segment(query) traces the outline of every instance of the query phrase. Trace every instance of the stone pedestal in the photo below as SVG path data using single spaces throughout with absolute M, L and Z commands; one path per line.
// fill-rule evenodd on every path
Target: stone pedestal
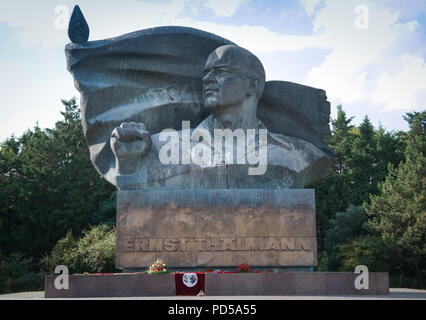
M 245 262 L 254 267 L 309 267 L 317 265 L 317 252 L 314 190 L 303 189 L 293 190 L 260 189 L 182 190 L 148 189 L 150 190 L 122 191 L 118 192 L 117 229 L 117 267 L 123 269 L 143 269 L 148 267 L 157 259 L 163 259 L 170 268 L 219 267 L 234 267 Z
M 327 273 L 315 272 L 311 273 L 295 272 L 283 273 L 250 273 L 220 274 L 206 273 L 205 278 L 205 292 L 207 296 L 334 296 L 378 296 L 389 295 L 389 273 L 369 273 L 369 289 L 355 289 L 355 280 L 358 274 L 352 273 Z M 85 298 L 116 297 L 158 297 L 175 296 L 176 292 L 174 274 L 151 275 L 143 274 L 118 274 L 116 275 L 94 275 L 88 276 L 78 275 L 69 277 L 69 290 L 57 290 L 54 285 L 56 276 L 47 276 L 45 280 L 45 298 Z

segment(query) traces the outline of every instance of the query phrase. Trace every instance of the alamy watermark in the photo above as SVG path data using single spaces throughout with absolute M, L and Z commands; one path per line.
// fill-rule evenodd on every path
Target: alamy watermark
M 166 165 L 171 164 L 195 164 L 202 167 L 206 167 L 235 164 L 244 165 L 248 164 L 253 166 L 248 169 L 248 175 L 262 175 L 266 173 L 267 169 L 267 153 L 268 133 L 267 129 L 237 129 L 233 131 L 230 129 L 215 129 L 213 137 L 209 130 L 202 128 L 194 129 L 191 133 L 189 121 L 183 121 L 181 135 L 175 129 L 166 129 L 161 132 L 159 138 L 160 142 L 167 142 L 160 148 L 159 157 L 161 163 Z
M 369 271 L 367 266 L 363 265 L 357 265 L 355 269 L 355 273 L 360 275 L 356 277 L 355 282 L 355 287 L 357 290 L 361 290 L 363 289 L 368 290 L 369 288 Z
M 355 17 L 355 28 L 359 30 L 368 30 L 369 28 L 369 10 L 367 6 L 363 5 L 360 5 L 355 8 L 356 19 Z
M 60 275 L 56 277 L 54 283 L 55 288 L 58 290 L 69 290 L 69 271 L 67 266 L 62 265 L 55 267 L 55 274 L 59 274 Z
M 67 30 L 69 25 L 70 15 L 70 11 L 68 7 L 64 5 L 59 5 L 55 7 L 54 12 L 54 13 L 56 17 L 54 23 L 55 28 L 58 30 Z

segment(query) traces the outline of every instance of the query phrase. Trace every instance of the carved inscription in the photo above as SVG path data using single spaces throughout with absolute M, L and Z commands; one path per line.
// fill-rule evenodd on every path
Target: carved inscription
M 155 238 L 123 238 L 119 239 L 119 245 L 122 252 L 203 252 L 228 251 L 312 251 L 312 239 L 307 237 L 292 237 L 254 238 L 234 237 L 212 238 L 194 237 L 196 238 L 165 238 L 161 239 Z
M 234 267 L 244 262 L 248 263 L 252 266 L 287 266 L 296 267 L 317 265 L 317 246 L 315 222 L 315 194 L 312 190 L 261 189 L 257 190 L 219 189 L 217 190 L 166 190 L 120 191 L 118 196 L 117 237 L 117 266 L 124 269 L 145 268 L 158 259 L 164 260 L 169 267 Z

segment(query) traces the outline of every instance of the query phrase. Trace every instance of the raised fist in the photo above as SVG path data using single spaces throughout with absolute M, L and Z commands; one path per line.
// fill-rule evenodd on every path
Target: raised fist
M 152 145 L 151 135 L 146 129 L 144 124 L 131 122 L 132 123 L 124 123 L 119 127 L 115 128 L 112 133 L 110 141 L 111 148 L 117 160 L 117 166 L 120 173 L 127 174 L 135 172 L 139 169 L 142 157 L 148 153 Z

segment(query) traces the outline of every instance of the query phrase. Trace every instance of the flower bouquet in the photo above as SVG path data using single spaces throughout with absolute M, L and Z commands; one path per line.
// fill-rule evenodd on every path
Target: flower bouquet
M 148 274 L 160 274 L 167 273 L 167 267 L 163 260 L 157 260 L 150 268 L 148 272 Z
M 244 263 L 238 266 L 238 272 L 240 273 L 244 273 L 253 272 L 253 271 L 249 265 L 247 264 L 249 263 Z

